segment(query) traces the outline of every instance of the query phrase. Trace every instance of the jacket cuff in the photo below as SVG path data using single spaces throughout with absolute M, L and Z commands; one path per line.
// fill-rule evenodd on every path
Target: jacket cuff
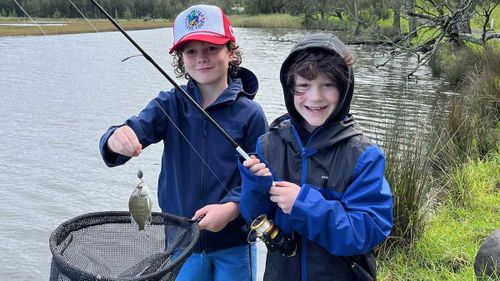
M 251 172 L 239 161 L 238 162 L 238 168 L 239 168 L 242 179 L 242 186 L 247 187 L 247 186 L 251 186 L 253 190 L 260 192 L 258 193 L 268 194 L 273 180 L 272 176 L 257 176 Z M 243 192 L 245 192 L 244 189 Z
M 110 150 L 107 143 L 110 137 L 119 126 L 113 126 L 101 137 L 99 146 L 101 155 L 105 163 L 108 167 L 112 167 L 118 165 L 120 161 L 119 160 L 120 156 L 122 157 L 120 158 L 127 157 L 122 155 L 121 155 Z M 121 162 L 126 162 L 126 160 L 124 161 Z
M 308 184 L 304 184 L 301 189 L 293 206 L 290 215 L 290 219 L 294 220 L 298 218 L 298 217 L 302 217 L 307 216 L 306 213 L 310 212 L 311 208 L 314 208 L 315 203 L 311 204 L 311 198 L 307 198 L 311 196 L 316 199 L 317 196 L 321 196 L 318 191 L 313 188 Z

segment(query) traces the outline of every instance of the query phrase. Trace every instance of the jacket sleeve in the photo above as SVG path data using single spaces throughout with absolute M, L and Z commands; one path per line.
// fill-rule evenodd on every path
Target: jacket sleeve
M 130 126 L 137 136 L 143 148 L 148 146 L 161 140 L 163 136 L 169 121 L 165 120 L 165 114 L 161 111 L 165 110 L 167 112 L 172 106 L 173 92 L 161 92 L 154 100 L 150 101 L 148 105 L 140 112 L 138 116 L 133 116 L 126 120 L 125 124 L 110 127 L 105 134 L 101 137 L 99 146 L 101 155 L 106 165 L 110 167 L 122 165 L 132 158 L 110 151 L 107 144 L 109 138 L 117 128 L 126 125 Z M 161 110 L 156 102 L 157 102 L 162 106 Z
M 325 248 L 333 254 L 341 256 L 349 256 L 363 254 L 371 250 L 388 236 L 392 227 L 392 197 L 390 187 L 384 176 L 385 161 L 382 153 L 377 146 L 373 145 L 366 149 L 360 156 L 357 161 L 352 181 L 343 194 L 338 194 L 339 200 L 327 200 L 316 188 L 307 184 L 303 185 L 290 214 L 290 221 L 294 230 Z
M 131 158 L 114 152 L 109 149 L 107 143 L 109 138 L 117 128 L 118 128 L 124 125 L 119 125 L 121 126 L 111 126 L 101 138 L 100 140 L 99 147 L 101 155 L 105 163 L 108 167 L 112 167 L 124 164 L 125 163 L 129 160 L 131 159 Z
M 256 148 L 256 144 L 260 136 L 264 134 L 268 131 L 268 125 L 266 117 L 262 109 L 259 105 L 255 103 L 256 107 L 254 112 L 250 114 L 250 118 L 245 130 L 245 143 L 240 144 L 243 150 L 248 153 L 254 152 Z M 241 186 L 239 186 L 234 188 L 222 199 L 220 203 L 233 202 L 239 202 L 241 194 Z
M 276 204 L 270 201 L 269 191 L 273 181 L 273 176 L 257 176 L 251 172 L 238 160 L 238 166 L 242 179 L 240 206 L 240 211 L 242 215 L 248 223 L 251 223 L 254 219 L 260 215 L 265 214 L 270 218 L 274 217 L 276 210 Z M 256 156 L 269 167 L 269 165 L 265 159 L 261 155 L 257 154 Z M 256 150 L 259 154 L 261 150 L 259 145 L 261 138 L 257 143 Z

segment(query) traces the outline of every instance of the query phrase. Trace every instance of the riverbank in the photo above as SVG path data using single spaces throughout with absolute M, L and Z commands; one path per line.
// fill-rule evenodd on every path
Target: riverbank
M 48 35 L 61 34 L 83 33 L 96 32 L 96 28 L 99 32 L 110 31 L 114 31 L 117 29 L 106 19 L 92 19 L 88 22 L 84 19 L 79 18 L 73 19 L 50 19 L 52 18 L 35 19 L 36 23 L 26 18 L 12 18 L 0 17 L 0 36 L 7 36 L 44 35 L 44 33 Z M 264 15 L 229 15 L 230 19 L 234 27 L 274 28 L 286 28 L 301 29 L 302 17 L 283 14 L 266 14 Z M 126 30 L 140 30 L 147 29 L 171 27 L 174 23 L 170 20 L 162 20 L 158 19 L 152 20 L 130 19 L 132 20 L 118 20 L 119 24 Z
M 88 22 L 84 19 L 35 19 L 36 23 L 29 20 L 20 20 L 16 18 L 0 18 L 0 36 L 10 36 L 45 35 L 66 34 L 83 33 L 96 32 L 115 31 L 116 29 L 110 21 L 106 19 L 101 19 L 97 20 L 93 19 Z M 158 28 L 163 28 L 172 26 L 172 22 L 167 20 L 145 20 L 135 19 L 133 20 L 118 20 L 119 24 L 126 30 L 138 30 Z
M 391 150 L 386 150 L 387 161 L 386 170 L 396 170 L 398 177 L 388 178 L 394 193 L 394 227 L 390 237 L 379 249 L 379 276 L 381 280 L 475 280 L 474 260 L 480 245 L 487 236 L 495 230 L 499 229 L 500 203 L 500 117 L 500 53 L 492 44 L 486 48 L 463 48 L 458 50 L 448 45 L 443 45 L 431 64 L 433 74 L 442 76 L 459 93 L 441 110 L 446 113 L 445 118 L 432 123 L 424 150 L 417 149 L 409 151 L 414 155 L 406 155 L 403 164 L 391 162 Z
M 461 176 L 463 180 L 463 188 L 473 200 L 468 201 L 465 205 L 458 207 L 451 202 L 447 202 L 445 207 L 439 208 L 428 222 L 422 237 L 409 250 L 405 248 L 395 248 L 387 259 L 379 259 L 378 267 L 379 271 L 379 279 L 384 281 L 407 280 L 475 280 L 474 265 L 475 256 L 483 240 L 491 233 L 500 227 L 500 223 L 498 219 L 500 215 L 500 196 L 498 192 L 500 185 L 500 152 L 496 153 L 486 160 L 476 160 L 470 161 L 461 168 L 456 170 L 457 175 Z
M 52 18 L 35 19 L 36 23 L 28 19 L 10 18 L 0 17 L 0 36 L 44 35 L 44 31 L 48 35 L 78 33 L 84 33 L 100 31 L 113 31 L 117 29 L 106 19 L 92 19 L 88 22 L 84 19 L 50 19 Z M 302 24 L 302 17 L 288 15 L 286 14 L 267 14 L 265 15 L 229 15 L 233 27 L 283 28 L 289 28 L 300 29 Z M 134 30 L 158 28 L 171 27 L 173 23 L 171 20 L 149 20 L 134 19 L 130 20 L 119 20 L 118 23 L 126 30 Z

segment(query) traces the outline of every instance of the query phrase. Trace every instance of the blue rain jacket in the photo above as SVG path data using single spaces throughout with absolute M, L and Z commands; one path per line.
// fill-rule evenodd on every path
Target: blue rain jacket
M 340 98 L 336 108 L 323 125 L 312 131 L 304 144 L 298 130 L 304 130 L 302 117 L 295 108 L 293 94 L 287 84 L 288 70 L 307 51 L 320 51 L 325 55 L 348 57 L 350 53 L 346 46 L 335 35 L 318 33 L 307 37 L 295 45 L 281 67 L 280 78 L 288 114 L 283 115 L 273 122 L 269 132 L 259 138 L 256 149 L 257 155 L 265 162 L 272 172 L 272 177 L 256 176 L 239 163 L 242 176 L 242 191 L 240 201 L 240 211 L 249 223 L 261 214 L 265 214 L 288 236 L 297 241 L 297 254 L 292 257 L 284 257 L 277 251 L 268 251 L 264 276 L 264 280 L 282 281 L 331 280 L 343 281 L 358 280 L 347 261 L 352 260 L 365 269 L 372 277 L 376 277 L 375 260 L 373 249 L 389 235 L 392 227 L 392 196 L 389 184 L 384 177 L 385 160 L 382 151 L 365 136 L 349 112 L 354 89 L 354 75 L 351 67 L 344 65 L 345 75 L 348 79 L 346 85 L 339 84 Z M 276 204 L 270 200 L 269 190 L 273 180 L 293 182 L 301 188 L 290 214 L 284 214 Z

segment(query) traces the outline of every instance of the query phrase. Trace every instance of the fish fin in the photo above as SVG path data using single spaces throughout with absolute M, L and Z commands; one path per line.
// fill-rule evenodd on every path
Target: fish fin
M 131 214 L 130 218 L 131 220 L 131 224 L 134 225 L 138 225 L 138 224 L 135 220 Z

